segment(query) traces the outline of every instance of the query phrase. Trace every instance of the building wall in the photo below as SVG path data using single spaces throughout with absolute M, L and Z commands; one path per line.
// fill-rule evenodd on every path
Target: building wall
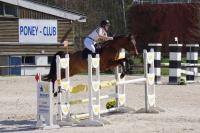
M 16 18 L 1 18 L 0 21 L 0 42 L 17 42 L 19 41 L 18 28 L 18 19 Z M 73 23 L 72 25 L 71 21 L 62 20 L 58 20 L 58 42 L 60 42 L 62 38 L 65 34 L 65 33 L 71 29 L 71 30 L 68 36 L 67 37 L 70 42 L 73 43 L 74 39 Z
M 19 9 L 19 18 L 23 18 L 36 19 L 61 19 L 61 18 L 51 15 L 36 11 L 35 11 L 21 7 Z M 66 20 L 69 21 L 71 20 Z
M 57 20 L 58 26 L 58 42 L 61 42 L 67 31 L 68 33 L 68 34 L 67 38 L 71 45 L 74 41 L 74 28 L 73 23 L 71 20 L 65 19 L 59 17 L 44 13 L 28 9 L 22 7 L 18 7 L 8 4 L 6 4 L 2 2 L 0 2 L 0 8 L 4 8 L 3 9 L 4 14 L 0 13 L 0 44 L 1 46 L 2 42 L 19 42 L 18 27 L 18 20 L 21 19 L 42 19 Z M 8 5 L 10 6 L 5 6 Z
M 35 11 L 20 7 L 17 8 L 13 6 L 10 7 L 13 7 L 15 11 L 16 9 L 17 15 L 7 14 L 4 16 L 0 16 L 0 65 L 9 66 L 9 56 L 23 55 L 27 55 L 42 54 L 49 55 L 54 54 L 58 51 L 62 51 L 66 50 L 63 46 L 62 44 L 59 44 L 67 32 L 69 32 L 67 38 L 70 44 L 73 44 L 74 39 L 73 24 L 71 20 L 64 19 L 51 15 L 40 12 Z M 18 20 L 21 19 L 40 19 L 57 20 L 58 27 L 58 43 L 56 44 L 19 44 L 19 40 L 18 29 L 19 25 Z M 21 68 L 21 75 L 35 75 L 35 73 L 40 72 L 43 74 L 45 74 L 49 72 L 49 68 L 33 68 L 29 67 L 27 68 Z M 43 57 L 44 56 L 36 56 L 36 64 L 34 65 L 41 65 L 41 63 L 39 62 L 43 62 L 42 66 L 43 65 L 47 65 L 47 56 Z M 9 73 L 9 68 L 0 68 L 0 75 L 8 75 Z M 69 50 L 70 51 L 72 47 L 70 45 Z M 14 69 L 13 67 L 12 70 Z
M 49 73 L 49 69 L 51 68 L 43 67 L 23 67 L 25 68 L 21 68 L 21 75 L 36 75 L 37 73 L 41 73 L 42 75 L 47 74 Z M 48 65 L 48 57 L 46 56 L 35 56 L 35 62 L 36 60 L 35 64 L 36 63 L 35 65 Z
M 18 19 L 16 18 L 1 18 L 0 21 L 0 42 L 18 42 L 19 38 L 18 40 Z
M 41 73 L 43 75 L 48 74 L 50 69 L 50 67 L 20 67 L 16 68 L 0 68 L 0 75 L 9 75 L 9 74 L 17 75 L 19 74 L 15 73 L 17 68 L 18 70 L 19 72 L 20 70 L 20 74 L 18 75 L 36 75 L 37 73 Z M 46 66 L 51 64 L 48 64 L 48 56 L 42 55 L 44 56 L 35 56 L 35 65 L 42 65 Z M 0 66 L 5 66 L 9 65 L 9 56 L 0 56 Z M 13 57 L 23 58 L 21 57 L 23 56 L 11 56 L 10 59 Z M 15 65 L 17 64 L 13 64 L 11 65 Z M 17 65 L 21 65 L 23 64 L 19 64 Z M 28 64 L 24 64 L 22 65 L 26 65 Z
M 9 57 L 7 56 L 0 56 L 0 66 L 5 66 L 9 64 Z M 0 75 L 5 75 L 9 74 L 9 68 L 0 68 Z
M 61 18 L 51 15 L 36 11 L 20 7 L 12 6 L 9 7 L 12 8 L 12 12 L 9 13 L 11 14 L 4 14 L 0 13 L 0 66 L 5 65 L 9 66 L 9 57 L 11 56 L 16 57 L 20 60 L 20 57 L 29 55 L 34 56 L 35 56 L 35 65 L 48 65 L 48 59 L 47 55 L 52 55 L 56 53 L 58 51 L 66 51 L 61 41 L 66 37 L 69 42 L 69 44 L 73 44 L 74 41 L 74 26 L 73 21 L 66 19 Z M 19 44 L 19 40 L 18 29 L 19 25 L 18 20 L 21 19 L 40 19 L 57 20 L 58 38 L 58 43 L 54 44 Z M 43 75 L 43 74 L 47 74 L 49 72 L 49 68 L 45 67 L 44 68 L 34 67 L 27 67 L 25 68 L 20 68 L 21 75 L 34 75 L 39 72 Z M 11 69 L 0 69 L 0 75 L 7 75 Z M 73 51 L 73 45 L 68 46 L 69 53 Z M 4 3 L 0 1 L 0 8 L 3 7 Z

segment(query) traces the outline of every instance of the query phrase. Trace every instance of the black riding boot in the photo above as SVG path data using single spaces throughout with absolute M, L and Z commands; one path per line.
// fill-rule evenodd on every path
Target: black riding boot
M 95 58 L 96 57 L 96 53 L 92 53 L 92 58 Z

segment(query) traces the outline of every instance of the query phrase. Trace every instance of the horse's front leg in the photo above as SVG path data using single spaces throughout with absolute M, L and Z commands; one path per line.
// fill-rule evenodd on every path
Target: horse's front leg
M 127 63 L 127 59 L 125 58 L 121 59 L 120 59 L 113 61 L 110 62 L 112 66 L 117 66 L 121 65 L 122 69 L 122 71 L 120 77 L 121 79 L 125 76 L 127 71 L 126 72 L 126 68 L 124 62 Z
M 120 64 L 122 68 L 122 71 L 120 77 L 121 79 L 124 78 L 125 74 L 126 76 L 127 71 L 125 66 L 125 62 L 126 64 L 127 62 L 126 58 L 125 58 L 121 60 Z

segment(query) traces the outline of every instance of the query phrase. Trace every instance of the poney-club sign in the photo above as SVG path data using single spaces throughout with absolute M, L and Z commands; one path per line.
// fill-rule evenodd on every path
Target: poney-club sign
M 57 20 L 45 20 L 27 19 L 19 19 L 19 43 L 34 44 L 44 44 L 44 43 L 48 44 L 57 43 L 57 38 L 58 34 L 57 29 Z

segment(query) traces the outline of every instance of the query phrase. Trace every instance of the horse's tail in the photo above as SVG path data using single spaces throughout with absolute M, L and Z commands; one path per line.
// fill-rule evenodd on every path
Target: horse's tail
M 59 51 L 53 56 L 50 68 L 50 70 L 49 74 L 42 76 L 42 81 L 53 81 L 53 83 L 56 79 L 56 56 L 58 55 L 62 58 L 64 58 L 66 53 L 67 52 L 61 51 Z

